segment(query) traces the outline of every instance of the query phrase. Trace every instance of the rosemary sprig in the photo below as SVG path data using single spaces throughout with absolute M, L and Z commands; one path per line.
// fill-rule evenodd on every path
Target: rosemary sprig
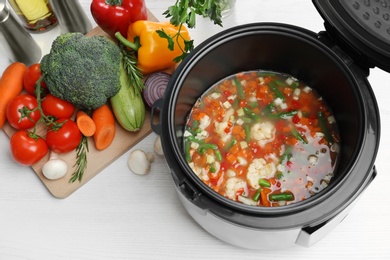
M 183 25 L 185 25 L 189 28 L 195 28 L 196 24 L 196 16 L 198 15 L 203 17 L 208 18 L 212 21 L 217 25 L 222 26 L 222 15 L 221 13 L 224 6 L 226 5 L 225 0 L 176 0 L 175 4 L 169 7 L 163 14 L 166 18 L 170 18 L 170 23 L 175 26 L 179 27 L 178 33 L 174 36 L 170 36 L 162 30 L 158 30 L 157 32 L 161 38 L 167 39 L 168 43 L 168 48 L 173 51 L 174 42 L 180 37 L 180 33 Z M 182 49 L 183 54 L 176 58 L 175 57 L 175 61 L 178 62 L 186 57 L 186 55 L 194 49 L 194 45 L 193 40 L 188 41 L 184 41 L 185 44 L 184 49 Z
M 135 51 L 133 51 L 126 46 L 120 41 L 119 40 L 118 45 L 122 54 L 122 60 L 124 68 L 129 78 L 132 83 L 132 87 L 134 87 L 134 93 L 137 95 L 141 94 L 145 87 L 143 80 L 143 76 L 142 72 L 138 66 L 137 65 L 138 62 Z M 119 37 L 123 37 L 120 34 L 115 36 Z
M 70 178 L 69 183 L 74 183 L 77 179 L 80 183 L 81 182 L 85 170 L 87 166 L 87 153 L 89 152 L 88 143 L 88 139 L 84 136 L 82 136 L 82 138 L 77 148 L 76 149 L 77 154 L 76 155 L 76 162 L 73 167 L 76 167 L 76 169 L 72 175 L 71 180 Z

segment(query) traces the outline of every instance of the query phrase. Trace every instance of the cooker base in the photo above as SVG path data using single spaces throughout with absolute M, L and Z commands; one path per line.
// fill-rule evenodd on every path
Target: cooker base
M 305 247 L 310 247 L 319 241 L 334 229 L 338 224 L 342 222 L 356 203 L 357 199 L 341 212 L 331 219 L 313 227 L 299 227 L 292 229 L 276 230 L 256 229 L 232 223 L 225 220 L 206 209 L 202 209 L 191 203 L 188 200 L 180 191 L 177 191 L 180 200 L 191 217 L 206 231 L 217 238 L 229 244 L 242 248 L 258 250 L 271 250 L 292 247 L 297 245 Z

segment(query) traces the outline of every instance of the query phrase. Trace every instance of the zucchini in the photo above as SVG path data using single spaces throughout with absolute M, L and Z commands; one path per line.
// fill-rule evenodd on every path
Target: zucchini
M 140 130 L 144 123 L 145 119 L 145 105 L 141 93 L 135 95 L 134 89 L 128 76 L 123 66 L 123 64 L 121 61 L 120 68 L 120 82 L 121 86 L 119 92 L 109 99 L 115 116 L 120 125 L 125 129 L 129 131 L 134 132 Z

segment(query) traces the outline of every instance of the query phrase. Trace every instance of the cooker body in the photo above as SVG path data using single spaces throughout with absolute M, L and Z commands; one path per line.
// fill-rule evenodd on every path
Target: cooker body
M 379 113 L 375 99 L 363 69 L 336 53 L 333 46 L 328 46 L 314 33 L 301 28 L 288 25 L 271 23 L 256 23 L 231 28 L 208 39 L 191 52 L 174 73 L 168 85 L 164 98 L 154 105 L 160 110 L 160 125 L 152 125 L 153 130 L 161 135 L 164 152 L 176 187 L 180 198 L 190 215 L 204 228 L 217 237 L 229 243 L 242 247 L 261 249 L 283 247 L 296 243 L 303 245 L 311 245 L 323 236 L 313 239 L 314 233 L 318 234 L 319 227 L 330 227 L 340 222 L 348 212 L 350 207 L 375 175 L 373 166 L 379 142 Z M 250 70 L 263 70 L 287 73 L 305 82 L 322 96 L 330 106 L 338 124 L 341 142 L 339 163 L 332 181 L 326 189 L 306 201 L 276 208 L 253 207 L 235 202 L 221 196 L 210 189 L 193 173 L 184 159 L 183 142 L 183 134 L 188 115 L 197 99 L 216 82 L 221 79 L 236 73 Z M 274 243 L 276 238 L 288 240 L 284 243 L 278 244 Z

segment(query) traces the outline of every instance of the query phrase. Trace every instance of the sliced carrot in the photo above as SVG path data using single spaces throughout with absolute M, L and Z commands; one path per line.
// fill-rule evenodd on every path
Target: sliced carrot
M 267 188 L 263 188 L 260 193 L 260 201 L 262 206 L 266 206 L 267 207 L 271 206 L 270 201 L 268 199 L 268 193 L 272 192 Z
M 6 109 L 10 101 L 18 95 L 19 95 L 23 88 L 23 75 L 27 69 L 26 65 L 20 62 L 14 62 L 7 67 L 4 71 L 0 79 L 0 128 L 2 128 L 6 120 Z
M 114 139 L 116 130 L 114 114 L 107 104 L 95 109 L 92 115 L 92 119 L 96 126 L 96 130 L 94 136 L 93 134 L 96 149 L 100 150 L 104 150 L 111 144 Z
M 283 132 L 286 133 L 292 132 L 291 131 L 291 130 L 290 126 L 284 126 L 283 128 Z
M 227 161 L 229 161 L 232 165 L 236 160 L 237 159 L 236 155 L 235 155 L 231 153 L 229 153 L 226 157 Z
M 79 129 L 84 136 L 89 137 L 94 135 L 96 130 L 96 125 L 92 118 L 91 118 L 86 112 L 79 110 L 76 115 L 76 122 Z

